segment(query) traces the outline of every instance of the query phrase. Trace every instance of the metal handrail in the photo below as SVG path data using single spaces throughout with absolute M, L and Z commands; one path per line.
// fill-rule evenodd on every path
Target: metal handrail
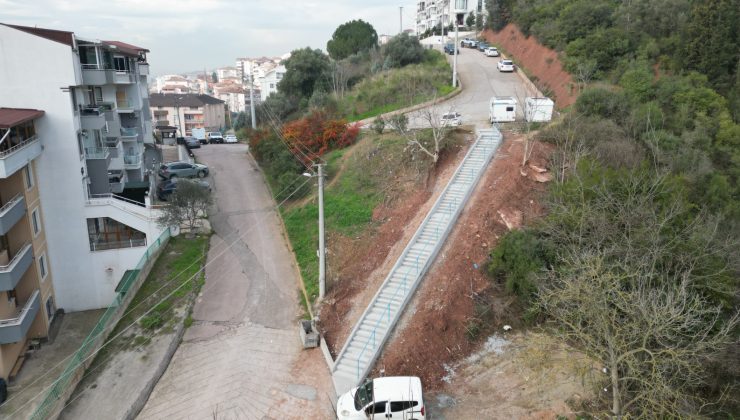
M 40 290 L 36 289 L 29 298 L 24 304 L 23 307 L 18 310 L 13 318 L 0 319 L 0 326 L 17 325 L 21 323 L 25 313 L 29 312 L 34 302 L 37 298 Z
M 18 194 L 12 198 L 6 203 L 0 207 L 0 215 L 10 210 L 16 203 L 21 201 L 24 197 L 24 195 L 20 193 Z
M 0 159 L 4 158 L 9 155 L 34 142 L 39 140 L 38 135 L 34 135 L 22 141 L 22 142 L 6 150 L 0 152 Z
M 28 243 L 22 247 L 13 257 L 8 263 L 4 265 L 0 265 L 0 272 L 11 271 L 13 267 L 27 251 L 32 245 Z
M 101 251 L 113 249 L 130 248 L 144 246 L 146 245 L 146 238 L 132 238 L 128 240 L 114 241 L 101 241 L 95 240 L 90 242 L 91 251 Z

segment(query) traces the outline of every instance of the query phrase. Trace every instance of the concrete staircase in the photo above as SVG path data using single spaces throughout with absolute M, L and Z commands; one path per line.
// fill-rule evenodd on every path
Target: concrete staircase
M 332 376 L 337 395 L 344 393 L 361 382 L 371 369 L 384 344 L 424 275 L 433 262 L 479 179 L 502 140 L 502 134 L 495 128 L 478 131 L 478 139 L 472 146 L 446 187 L 416 232 L 353 329 L 333 365 Z

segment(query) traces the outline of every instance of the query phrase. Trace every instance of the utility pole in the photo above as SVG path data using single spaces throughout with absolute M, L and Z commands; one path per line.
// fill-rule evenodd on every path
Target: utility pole
M 319 298 L 323 299 L 325 295 L 325 240 L 324 217 L 323 189 L 324 185 L 323 164 L 315 164 L 318 168 L 318 190 L 319 212 Z
M 253 70 L 254 69 L 250 68 L 250 101 L 251 117 L 252 129 L 256 130 L 256 119 L 255 106 L 254 99 Z M 250 66 L 251 68 L 251 63 Z
M 455 18 L 455 35 L 453 65 L 453 78 L 452 83 L 453 87 L 457 87 L 457 64 L 459 51 L 458 50 L 459 46 L 458 37 L 458 28 L 457 15 Z
M 399 11 L 400 25 L 400 29 L 399 33 L 402 33 L 403 31 L 402 16 L 403 6 L 399 6 Z

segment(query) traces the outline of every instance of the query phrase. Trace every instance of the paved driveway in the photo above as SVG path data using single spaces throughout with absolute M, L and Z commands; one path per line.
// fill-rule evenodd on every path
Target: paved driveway
M 330 375 L 319 350 L 303 351 L 298 338 L 297 321 L 299 314 L 299 279 L 293 256 L 286 245 L 273 201 L 251 156 L 246 154 L 246 145 L 207 145 L 195 151 L 197 161 L 209 165 L 216 198 L 216 208 L 209 218 L 215 233 L 212 237 L 204 288 L 193 310 L 194 323 L 188 330 L 167 371 L 157 385 L 139 419 L 198 419 L 329 418 L 331 414 Z
M 458 75 L 463 87 L 463 91 L 450 100 L 433 107 L 435 114 L 440 115 L 449 110 L 454 110 L 462 114 L 463 125 L 474 125 L 479 128 L 489 127 L 489 101 L 492 96 L 508 96 L 519 97 L 521 102 L 528 96 L 533 96 L 536 92 L 529 91 L 519 74 L 515 73 L 500 73 L 495 65 L 502 57 L 488 57 L 477 49 L 461 48 L 458 57 Z M 420 115 L 420 111 L 408 113 L 410 127 L 416 128 L 426 126 Z M 517 110 L 520 118 L 524 118 L 521 105 Z M 452 55 L 446 55 L 452 66 Z

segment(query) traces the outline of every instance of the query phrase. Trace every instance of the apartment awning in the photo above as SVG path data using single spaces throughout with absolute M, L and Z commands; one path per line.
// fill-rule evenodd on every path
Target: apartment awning
M 44 115 L 44 110 L 12 108 L 0 108 L 0 128 L 7 129 L 35 119 Z

